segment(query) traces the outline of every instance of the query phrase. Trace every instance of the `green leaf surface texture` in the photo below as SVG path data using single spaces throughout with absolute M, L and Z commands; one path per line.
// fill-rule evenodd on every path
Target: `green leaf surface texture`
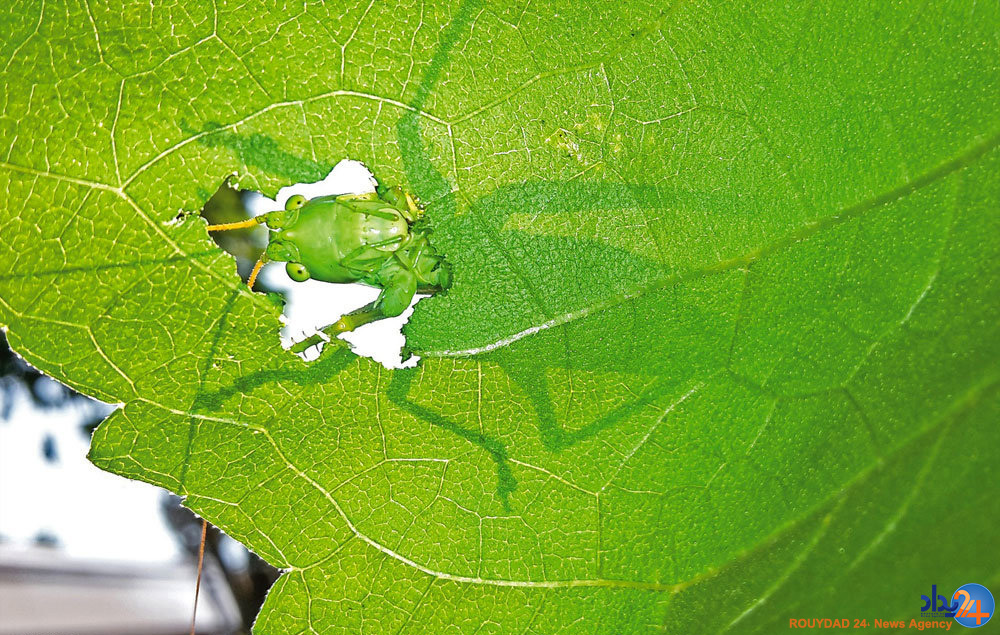
M 267 598 L 254 633 L 767 633 L 787 630 L 789 617 L 900 618 L 919 616 L 920 593 L 970 582 L 999 585 L 1000 345 L 1000 10 L 995 2 L 802 3 L 427 1 L 394 3 L 12 1 L 3 11 L 0 184 L 0 320 L 14 349 L 37 368 L 87 395 L 121 405 L 94 434 L 90 458 L 103 469 L 184 495 L 186 505 L 285 571 Z M 279 346 L 280 308 L 239 280 L 232 257 L 214 245 L 197 210 L 226 177 L 272 196 L 279 187 L 320 178 L 343 157 L 362 161 L 387 185 L 401 184 L 425 201 L 434 244 L 453 266 L 452 288 L 420 302 L 404 333 L 420 365 L 399 371 L 333 347 L 307 363 Z

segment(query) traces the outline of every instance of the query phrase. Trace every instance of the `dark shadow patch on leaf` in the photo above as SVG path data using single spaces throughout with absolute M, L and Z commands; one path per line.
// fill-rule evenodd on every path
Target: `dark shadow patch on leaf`
M 575 430 L 568 430 L 557 421 L 543 365 L 505 362 L 499 356 L 496 360 L 510 377 L 524 390 L 536 414 L 540 439 L 548 451 L 557 452 L 566 450 L 579 443 L 587 440 L 629 418 L 639 414 L 642 410 L 667 394 L 669 382 L 663 378 L 656 379 L 635 398 L 626 402 Z
M 239 378 L 226 387 L 213 391 L 199 394 L 193 403 L 193 410 L 199 412 L 219 410 L 227 399 L 237 394 L 248 394 L 267 384 L 290 383 L 300 386 L 309 386 L 322 384 L 339 374 L 358 357 L 347 348 L 337 347 L 326 347 L 319 359 L 302 368 L 284 368 L 260 370 Z
M 443 70 L 450 60 L 450 53 L 472 22 L 482 4 L 482 0 L 465 0 L 442 33 L 434 54 L 409 105 L 413 108 L 402 116 L 397 124 L 397 130 L 401 156 L 410 186 L 421 199 L 436 202 L 439 217 L 451 217 L 456 211 L 455 196 L 449 183 L 428 158 L 420 132 L 420 118 L 423 108 Z
M 269 173 L 286 179 L 291 183 L 309 182 L 318 180 L 330 172 L 334 165 L 318 162 L 298 156 L 281 148 L 277 140 L 262 133 L 243 135 L 237 133 L 217 122 L 209 121 L 199 130 L 191 127 L 182 122 L 181 129 L 186 133 L 192 135 L 203 135 L 198 138 L 198 143 L 211 148 L 224 148 L 230 150 L 244 166 L 259 168 Z

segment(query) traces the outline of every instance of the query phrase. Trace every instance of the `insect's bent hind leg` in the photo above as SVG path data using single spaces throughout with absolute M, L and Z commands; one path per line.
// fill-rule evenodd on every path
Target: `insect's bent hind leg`
M 395 317 L 403 313 L 409 305 L 416 291 L 417 280 L 411 271 L 401 270 L 389 280 L 389 282 L 374 302 L 344 316 L 324 331 L 331 335 L 352 331 L 361 326 L 384 318 Z
M 369 250 L 392 245 L 403 241 L 403 236 L 397 236 L 392 238 L 377 242 L 359 246 L 341 258 L 340 264 L 346 268 L 368 270 L 367 268 L 357 266 L 360 258 L 366 254 Z

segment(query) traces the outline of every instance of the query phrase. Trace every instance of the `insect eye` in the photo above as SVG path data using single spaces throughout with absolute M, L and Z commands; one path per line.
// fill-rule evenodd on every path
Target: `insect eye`
M 303 207 L 306 202 L 306 198 L 302 195 L 293 195 L 286 201 L 285 208 L 287 210 L 295 210 Z
M 305 266 L 299 263 L 290 262 L 286 264 L 286 271 L 288 275 L 293 281 L 302 282 L 309 279 L 310 275 Z

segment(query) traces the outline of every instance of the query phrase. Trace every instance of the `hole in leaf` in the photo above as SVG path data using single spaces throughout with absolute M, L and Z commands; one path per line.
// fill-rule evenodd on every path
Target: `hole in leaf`
M 306 361 L 316 359 L 330 338 L 320 331 L 337 321 L 341 317 L 374 301 L 382 290 L 359 283 L 335 284 L 311 279 L 300 282 L 293 281 L 288 275 L 283 262 L 272 262 L 264 266 L 256 281 L 255 291 L 281 294 L 284 299 L 282 345 L 287 349 L 301 349 L 302 342 L 315 342 L 307 348 L 297 351 Z M 270 212 L 284 209 L 286 201 L 293 195 L 302 195 L 308 200 L 322 195 L 361 194 L 375 191 L 377 183 L 371 172 L 360 161 L 342 160 L 321 181 L 291 185 L 280 189 L 273 200 L 255 191 L 234 189 L 227 180 L 205 205 L 202 214 L 210 224 L 232 223 Z M 418 301 L 428 295 L 417 293 L 408 307 L 400 316 L 377 320 L 340 336 L 357 354 L 371 358 L 389 368 L 415 367 L 419 358 L 415 356 L 403 361 L 400 353 L 405 341 L 401 331 Z M 221 247 L 236 257 L 240 274 L 246 280 L 268 242 L 268 230 L 264 225 L 249 228 L 212 232 L 213 237 Z
M 201 216 L 207 220 L 209 224 L 222 224 L 243 221 L 253 215 L 251 211 L 254 200 L 260 195 L 255 191 L 237 189 L 232 185 L 231 178 L 227 178 L 214 194 L 208 200 L 201 211 Z M 238 273 L 244 280 L 248 279 L 254 264 L 267 244 L 267 231 L 263 226 L 220 232 L 215 232 L 211 234 L 214 241 L 223 249 L 236 258 Z M 174 220 L 181 221 L 186 213 L 182 213 Z M 266 290 L 258 286 L 258 290 Z

